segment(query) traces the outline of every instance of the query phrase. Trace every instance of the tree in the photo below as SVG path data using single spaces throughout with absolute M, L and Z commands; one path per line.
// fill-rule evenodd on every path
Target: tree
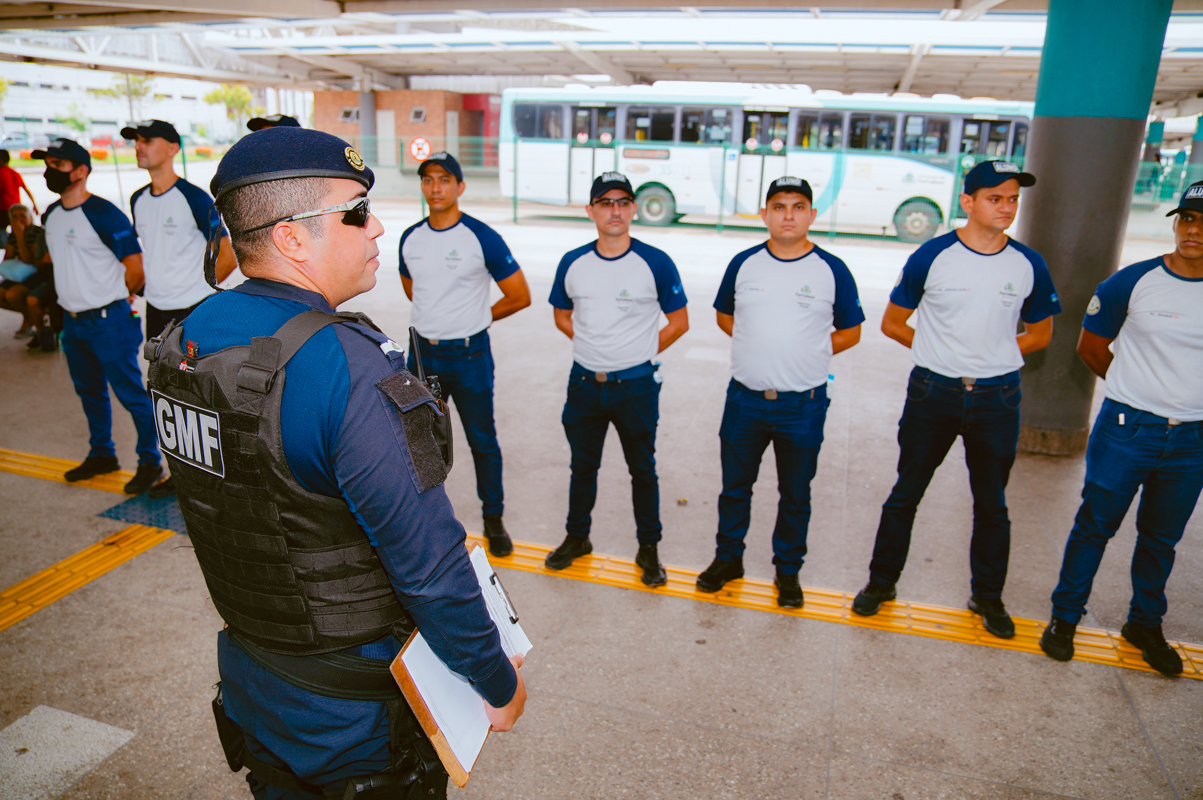
M 222 84 L 217 88 L 205 95 L 203 99 L 206 103 L 214 105 L 224 105 L 228 118 L 236 122 L 236 130 L 235 139 L 242 128 L 243 119 L 251 109 L 251 105 L 254 99 L 251 91 L 244 86 L 237 85 Z
M 60 116 L 59 121 L 78 133 L 84 133 L 91 127 L 91 119 L 84 115 L 77 104 L 73 103 L 68 107 L 69 115 L 65 116 Z
M 127 99 L 131 122 L 140 120 L 143 116 L 143 104 L 148 97 L 152 97 L 154 88 L 153 84 L 154 78 L 148 75 L 133 75 L 126 74 L 114 76 L 112 89 L 91 89 L 87 91 L 95 96 Z
M 10 83 L 7 79 L 0 77 L 0 109 L 2 109 L 4 100 Z

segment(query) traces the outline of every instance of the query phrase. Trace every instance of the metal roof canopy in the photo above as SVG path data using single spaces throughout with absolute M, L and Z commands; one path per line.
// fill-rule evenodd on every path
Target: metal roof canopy
M 459 2 L 380 0 L 300 0 L 187 0 L 170 8 L 145 0 L 83 2 L 66 4 L 0 3 L 0 59 L 300 88 L 405 88 L 411 76 L 482 75 L 552 76 L 553 81 L 628 84 L 670 80 L 797 84 L 844 92 L 906 92 L 1029 100 L 1034 99 L 1047 3 L 1034 0 L 833 0 L 820 9 L 801 9 L 776 0 L 760 0 L 753 6 L 697 6 L 657 10 L 637 8 L 637 0 L 622 0 L 591 11 L 586 8 L 510 11 L 464 10 Z M 1203 112 L 1203 13 L 1203 0 L 1176 0 L 1154 94 L 1156 114 L 1170 116 Z

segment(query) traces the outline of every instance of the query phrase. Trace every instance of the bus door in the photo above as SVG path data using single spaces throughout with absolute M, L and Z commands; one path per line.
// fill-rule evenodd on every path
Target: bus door
M 558 103 L 515 103 L 512 110 L 514 133 L 518 138 L 515 164 L 518 173 L 515 182 L 519 199 L 564 206 L 568 203 L 569 141 L 565 128 L 567 108 Z
M 842 229 L 873 233 L 884 233 L 893 218 L 898 199 L 893 189 L 901 184 L 907 165 L 887 157 L 894 153 L 898 126 L 898 115 L 892 112 L 884 113 L 855 111 L 849 114 L 848 129 L 848 152 L 843 185 L 839 196 L 838 223 Z
M 744 110 L 743 140 L 739 160 L 736 199 L 736 214 L 758 216 L 768 184 L 785 174 L 786 164 L 785 146 L 788 136 L 789 109 L 749 109 Z
M 730 162 L 732 168 L 725 177 L 722 172 L 728 168 L 723 158 L 724 150 L 730 146 L 736 110 L 729 107 L 695 107 L 687 106 L 682 108 L 679 141 L 674 153 L 674 182 L 672 186 L 678 212 L 715 214 L 719 206 L 721 191 L 731 198 L 736 187 L 735 160 Z M 728 201 L 723 210 L 730 214 L 731 205 Z M 736 153 L 729 153 L 734 160 Z
M 588 204 L 590 190 L 594 179 L 604 172 L 614 170 L 616 161 L 613 143 L 616 131 L 617 107 L 595 106 L 584 104 L 570 107 L 571 131 L 571 142 L 569 154 L 569 203 L 583 205 Z

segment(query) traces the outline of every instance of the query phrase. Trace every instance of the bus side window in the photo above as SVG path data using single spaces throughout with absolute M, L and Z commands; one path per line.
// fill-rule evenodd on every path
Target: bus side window
M 667 108 L 629 107 L 627 111 L 627 124 L 626 139 L 636 141 L 673 141 L 675 109 Z
M 731 126 L 731 109 L 715 108 L 708 109 L 685 107 L 682 112 L 681 142 L 711 145 L 720 145 L 730 142 Z
M 950 122 L 945 118 L 925 118 L 921 116 L 908 115 L 905 120 L 903 139 L 902 152 L 936 155 L 947 153 Z
M 1010 122 L 1005 122 L 995 121 L 990 124 L 990 130 L 987 143 L 986 154 L 992 157 L 1006 157 L 1007 153 L 1010 135 Z
M 597 109 L 597 135 L 599 138 L 604 134 L 609 134 L 612 140 L 616 136 L 617 110 L 618 109 L 611 107 Z
M 849 147 L 852 149 L 864 150 L 869 148 L 869 144 L 871 115 L 867 114 L 853 114 L 850 116 L 849 131 Z
M 925 120 L 923 116 L 909 115 L 904 118 L 903 141 L 901 151 L 907 153 L 925 153 L 924 138 Z
M 536 137 L 546 139 L 563 139 L 563 109 L 560 105 L 542 104 L 538 106 L 539 113 Z
M 1011 155 L 1013 157 L 1020 158 L 1024 157 L 1026 150 L 1026 141 L 1028 133 L 1028 124 L 1021 122 L 1016 122 L 1015 127 L 1014 140 Z
M 528 103 L 517 103 L 512 106 L 512 118 L 514 134 L 522 138 L 532 138 L 536 136 L 537 124 L 537 105 Z
M 798 116 L 795 146 L 804 149 L 817 149 L 819 145 L 819 120 L 817 115 L 802 114 Z
M 842 113 L 823 113 L 820 119 L 820 126 L 819 145 L 820 149 L 842 149 L 844 145 L 843 134 L 844 117 Z
M 893 115 L 885 115 L 873 114 L 868 149 L 879 151 L 893 151 L 895 146 L 895 134 L 897 123 L 897 117 Z
M 966 119 L 963 124 L 959 152 L 965 154 L 975 154 L 979 151 L 979 147 L 982 131 L 982 123 L 974 120 Z

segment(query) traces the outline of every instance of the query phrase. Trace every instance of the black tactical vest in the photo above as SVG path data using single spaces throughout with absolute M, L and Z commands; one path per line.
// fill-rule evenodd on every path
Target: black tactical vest
M 308 311 L 293 318 L 271 337 L 256 337 L 250 344 L 199 357 L 181 345 L 182 329 L 171 325 L 162 336 L 147 343 L 148 381 L 162 451 L 168 458 L 186 528 L 215 607 L 226 624 L 269 652 L 303 655 L 331 652 L 377 640 L 391 631 L 404 642 L 414 625 L 398 601 L 378 556 L 344 500 L 308 492 L 292 477 L 281 440 L 281 404 L 287 362 L 314 333 L 333 323 L 371 321 Z

